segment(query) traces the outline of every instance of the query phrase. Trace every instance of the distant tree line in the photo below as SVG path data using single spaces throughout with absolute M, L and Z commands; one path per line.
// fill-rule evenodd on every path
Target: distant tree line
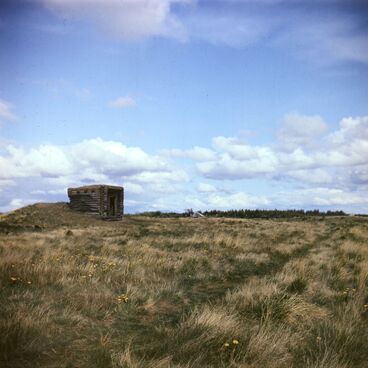
M 186 217 L 186 214 L 184 213 L 169 212 L 155 211 L 145 211 L 147 212 L 143 212 L 136 214 L 138 215 L 152 217 L 175 218 L 184 217 Z
M 216 217 L 239 218 L 262 218 L 266 219 L 271 218 L 296 218 L 313 217 L 336 216 L 348 216 L 344 211 L 331 211 L 329 210 L 325 212 L 317 209 L 313 210 L 299 210 L 293 209 L 283 210 L 245 209 L 241 209 L 239 210 L 225 210 L 227 211 L 219 210 L 197 211 L 207 217 Z M 138 214 L 140 215 L 152 217 L 163 217 L 170 218 L 189 217 L 193 215 L 194 211 L 190 209 L 182 213 L 172 212 L 165 212 L 157 211 L 145 212 Z
M 205 216 L 210 217 L 218 217 L 241 218 L 290 218 L 301 217 L 340 216 L 346 216 L 347 214 L 341 210 L 337 211 L 328 211 L 324 212 L 317 209 L 313 210 L 298 210 L 294 209 L 282 210 L 276 210 L 278 209 L 271 210 L 253 209 L 255 210 L 247 209 L 243 209 L 239 210 L 229 210 L 225 211 L 215 210 L 206 211 L 202 212 Z

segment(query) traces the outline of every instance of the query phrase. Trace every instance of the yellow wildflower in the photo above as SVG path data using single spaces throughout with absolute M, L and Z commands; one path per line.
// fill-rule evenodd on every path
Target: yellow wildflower
M 9 278 L 13 281 L 17 281 L 17 278 L 15 277 L 11 277 Z
M 224 347 L 229 347 L 231 345 L 228 343 L 224 343 Z
M 121 295 L 117 297 L 118 302 L 122 302 L 127 303 L 129 299 L 127 295 L 125 294 L 121 294 Z
M 231 342 L 235 345 L 238 345 L 239 343 L 239 341 L 235 339 Z

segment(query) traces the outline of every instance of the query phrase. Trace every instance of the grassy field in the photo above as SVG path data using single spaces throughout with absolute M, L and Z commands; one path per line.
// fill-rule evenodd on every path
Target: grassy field
M 89 367 L 110 368 L 166 367 L 179 368 L 224 367 L 316 367 L 331 368 L 368 367 L 368 219 L 354 217 L 299 220 L 264 220 L 196 219 L 157 219 L 141 217 L 126 217 L 121 222 L 103 222 L 72 213 L 63 204 L 31 206 L 0 217 L 0 367 Z

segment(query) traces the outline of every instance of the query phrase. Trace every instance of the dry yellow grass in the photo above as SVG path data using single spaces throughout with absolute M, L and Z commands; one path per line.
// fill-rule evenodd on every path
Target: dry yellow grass
M 31 206 L 0 218 L 0 367 L 118 367 L 178 368 L 223 367 L 249 368 L 264 367 L 316 367 L 333 368 L 366 367 L 368 359 L 368 221 L 358 218 L 334 218 L 287 221 L 283 220 L 181 219 L 157 219 L 141 217 L 126 217 L 122 222 L 103 222 L 72 213 L 63 204 Z

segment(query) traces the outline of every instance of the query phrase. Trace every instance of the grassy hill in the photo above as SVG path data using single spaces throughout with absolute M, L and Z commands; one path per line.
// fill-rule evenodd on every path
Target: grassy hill
M 71 210 L 67 203 L 59 202 L 61 203 L 39 203 L 27 206 L 5 214 L 0 214 L 0 232 L 7 232 L 23 230 L 48 230 L 56 227 L 65 226 L 89 226 L 99 224 L 102 222 L 94 218 Z
M 123 221 L 107 222 L 69 211 L 66 204 L 35 204 L 0 217 L 0 367 L 112 367 L 116 368 L 161 367 L 184 368 L 219 367 L 253 368 L 258 367 L 316 367 L 330 368 L 367 367 L 368 355 L 368 219 L 347 217 L 343 218 L 310 219 L 306 221 L 169 218 L 125 217 Z

